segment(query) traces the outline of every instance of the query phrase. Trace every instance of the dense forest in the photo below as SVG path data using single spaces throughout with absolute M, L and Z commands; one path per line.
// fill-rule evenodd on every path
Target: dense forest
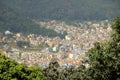
M 22 16 L 16 11 L 12 9 L 4 4 L 0 3 L 0 32 L 4 32 L 4 31 L 8 30 L 14 33 L 19 33 L 17 32 L 22 33 L 26 35 L 27 34 L 33 34 L 31 33 L 37 34 L 41 34 L 42 36 L 46 36 L 51 37 L 60 36 L 60 38 L 64 38 L 64 36 L 68 33 L 64 32 L 64 34 L 59 34 L 53 30 L 51 29 L 47 29 L 43 27 L 41 27 L 33 22 L 32 20 Z
M 0 2 L 4 3 L 5 4 L 14 10 L 20 13 L 20 15 L 24 16 L 25 17 L 43 20 L 55 19 L 58 20 L 72 20 L 70 21 L 75 20 L 96 20 L 111 19 L 115 17 L 120 16 L 120 8 L 119 3 L 120 5 L 120 0 L 18 0 L 20 1 L 12 0 L 0 0 Z

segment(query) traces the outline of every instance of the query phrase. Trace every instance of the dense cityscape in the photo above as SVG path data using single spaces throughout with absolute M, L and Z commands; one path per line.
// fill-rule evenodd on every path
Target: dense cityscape
M 58 33 L 62 33 L 61 34 L 65 31 L 67 32 L 67 34 L 64 39 L 61 39 L 58 35 L 58 37 L 49 38 L 48 36 L 43 37 L 43 36 L 35 34 L 30 34 L 26 36 L 24 34 L 20 33 L 13 33 L 9 31 L 8 30 L 3 33 L 2 32 L 0 36 L 1 44 L 1 50 L 4 50 L 4 53 L 10 58 L 15 60 L 20 63 L 24 63 L 28 65 L 28 66 L 37 65 L 42 66 L 43 68 L 47 67 L 50 61 L 54 59 L 57 60 L 62 68 L 72 66 L 70 65 L 74 65 L 76 66 L 83 63 L 82 62 L 82 61 L 85 55 L 85 52 L 94 47 L 94 43 L 97 42 L 105 42 L 110 39 L 110 32 L 111 30 L 110 25 L 111 27 L 110 21 L 106 20 L 98 22 L 93 21 L 89 21 L 74 23 L 79 25 L 79 27 L 77 27 L 73 25 L 68 25 L 64 22 L 57 21 L 53 20 L 48 22 L 36 21 L 34 20 L 35 23 L 40 25 L 46 28 L 51 29 L 52 29 Z M 26 42 L 27 44 L 24 43 Z M 22 43 L 19 43 L 20 42 Z

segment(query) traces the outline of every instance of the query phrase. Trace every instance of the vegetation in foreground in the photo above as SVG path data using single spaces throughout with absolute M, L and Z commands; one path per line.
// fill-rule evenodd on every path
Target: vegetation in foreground
M 37 66 L 28 67 L 24 64 L 19 64 L 16 62 L 12 60 L 11 60 L 4 55 L 0 53 L 0 80 L 46 80 L 44 76 L 41 68 Z

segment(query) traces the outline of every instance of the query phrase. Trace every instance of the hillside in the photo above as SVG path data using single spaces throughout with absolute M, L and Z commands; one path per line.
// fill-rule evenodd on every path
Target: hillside
M 0 32 L 5 32 L 3 31 L 10 30 L 12 32 L 17 33 L 19 32 L 25 34 L 30 34 L 34 33 L 35 34 L 39 34 L 43 36 L 53 37 L 57 36 L 61 36 L 59 37 L 64 38 L 64 35 L 60 34 L 59 34 L 56 32 L 50 29 L 47 29 L 43 27 L 41 27 L 33 22 L 31 19 L 24 17 L 21 15 L 19 13 L 8 6 L 2 3 L 0 3 Z
M 117 16 L 120 16 L 120 8 L 119 3 L 120 5 L 120 0 L 20 0 L 18 1 L 14 0 L 8 1 L 10 0 L 1 0 L 1 2 L 2 2 L 13 9 L 18 12 L 23 16 L 31 18 L 44 20 L 48 19 L 47 20 L 51 19 L 62 20 L 98 20 L 109 19 L 113 18 Z

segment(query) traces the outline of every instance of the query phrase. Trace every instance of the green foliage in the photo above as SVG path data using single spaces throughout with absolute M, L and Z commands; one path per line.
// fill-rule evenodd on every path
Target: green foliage
M 76 68 L 77 67 L 72 66 L 68 68 L 67 67 L 63 69 L 64 68 L 60 68 L 59 64 L 57 63 L 59 62 L 53 61 L 51 62 L 50 63 L 48 68 L 47 66 L 47 68 L 43 70 L 44 75 L 46 76 L 48 80 L 85 80 L 85 75 L 84 74 L 85 70 L 86 70 L 84 66 L 82 66 L 82 65 Z
M 19 64 L 16 62 L 12 60 L 11 60 L 4 55 L 3 56 L 0 52 L 0 80 L 46 80 L 44 76 L 43 75 L 41 68 L 36 66 L 28 67 L 24 64 Z
M 106 43 L 103 44 L 98 42 L 96 44 L 95 42 L 94 48 L 90 49 L 87 54 L 89 58 L 89 63 L 90 67 L 87 73 L 87 75 L 91 76 L 91 79 L 96 80 L 119 80 L 120 78 L 120 66 L 119 68 L 120 64 L 120 37 L 117 36 L 120 36 L 119 30 L 120 26 L 119 27 L 120 22 L 120 18 L 116 18 L 116 20 L 115 18 L 113 23 L 115 24 L 112 25 L 113 33 L 111 36 L 111 40 Z
M 27 72 L 29 76 L 28 75 L 28 80 L 46 80 L 44 76 L 43 77 L 43 73 L 41 69 L 39 69 L 41 68 L 37 66 L 33 66 L 29 68 L 28 67 Z
M 113 20 L 113 24 L 112 29 L 116 32 L 120 34 L 120 17 L 118 17 Z
M 58 62 L 54 61 L 55 62 L 50 62 L 49 67 L 43 70 L 43 72 L 45 76 L 48 80 L 57 80 L 59 75 L 59 68 L 58 70 L 59 65 Z
M 120 17 L 118 17 L 113 20 L 113 24 L 112 29 L 114 30 L 112 34 L 111 35 L 113 41 L 118 43 L 119 45 L 120 39 Z

